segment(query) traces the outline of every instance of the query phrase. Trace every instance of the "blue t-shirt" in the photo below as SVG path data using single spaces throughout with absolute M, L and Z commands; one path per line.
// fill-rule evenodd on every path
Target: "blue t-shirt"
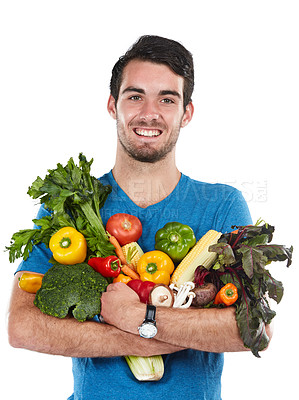
M 223 354 L 205 352 L 190 349 L 163 356 L 165 369 L 164 376 L 160 381 L 150 382 L 140 382 L 135 379 L 123 357 L 105 358 L 73 358 L 74 393 L 68 400 L 124 399 L 135 400 L 161 400 L 166 398 L 190 400 L 221 400 L 221 377 L 224 359 Z M 139 218 L 143 227 L 143 233 L 138 242 L 144 251 L 154 250 L 154 239 L 156 231 L 168 222 L 177 221 L 191 226 L 198 241 L 210 228 L 223 233 L 231 230 L 231 225 L 246 225 L 251 223 L 251 217 L 246 203 L 240 191 L 228 185 L 198 182 L 182 174 L 179 182 L 171 194 L 158 203 L 144 208 L 137 206 L 118 185 L 111 171 L 100 179 L 103 184 L 110 184 L 113 192 L 109 195 L 101 212 L 104 226 L 110 216 L 120 212 L 132 214 Z M 43 246 L 36 246 L 28 259 L 20 264 L 18 270 L 27 270 L 45 273 L 51 265 L 47 262 L 52 253 Z M 46 210 L 42 206 L 37 218 L 47 214 Z

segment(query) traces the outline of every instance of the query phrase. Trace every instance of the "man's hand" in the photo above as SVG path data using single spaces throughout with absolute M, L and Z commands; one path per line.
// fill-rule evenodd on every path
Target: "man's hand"
M 119 283 L 110 284 L 107 288 L 106 292 L 103 293 L 101 299 L 101 314 L 105 322 L 127 332 L 138 334 L 138 327 L 143 321 L 145 314 L 146 305 L 141 303 L 136 292 L 131 289 L 124 283 L 118 282 Z
M 231 307 L 220 309 L 213 308 L 209 309 L 200 309 L 194 308 L 184 309 L 160 307 L 157 308 L 156 317 L 158 332 L 154 340 L 182 348 L 192 348 L 197 350 L 213 352 L 227 352 L 244 351 L 249 349 L 244 347 L 235 318 L 235 309 Z M 137 294 L 131 289 L 123 283 L 116 283 L 108 286 L 107 291 L 102 294 L 102 316 L 107 323 L 114 326 L 120 330 L 139 335 L 138 328 L 144 319 L 146 310 L 146 305 L 140 302 Z M 229 334 L 223 334 L 223 332 L 229 332 Z

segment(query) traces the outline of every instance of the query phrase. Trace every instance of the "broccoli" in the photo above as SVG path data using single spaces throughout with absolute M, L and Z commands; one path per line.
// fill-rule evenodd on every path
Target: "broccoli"
M 44 275 L 41 288 L 37 291 L 34 303 L 43 313 L 60 318 L 65 318 L 70 311 L 78 321 L 82 322 L 88 319 L 92 319 L 95 315 L 100 314 L 101 308 L 101 304 L 100 300 L 102 294 L 106 289 L 108 282 L 105 278 L 86 263 L 71 265 L 66 265 L 56 264 L 48 270 L 48 272 Z

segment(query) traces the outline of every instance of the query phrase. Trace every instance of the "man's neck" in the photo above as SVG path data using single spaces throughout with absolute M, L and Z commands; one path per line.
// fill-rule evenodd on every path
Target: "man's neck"
M 144 208 L 150 205 L 158 203 L 169 195 L 174 189 L 180 180 L 181 174 L 178 170 L 175 163 L 174 155 L 170 154 L 164 159 L 153 164 L 141 162 L 134 160 L 130 157 L 125 157 L 122 153 L 122 157 L 116 157 L 116 162 L 112 172 L 117 183 L 133 202 L 140 207 Z

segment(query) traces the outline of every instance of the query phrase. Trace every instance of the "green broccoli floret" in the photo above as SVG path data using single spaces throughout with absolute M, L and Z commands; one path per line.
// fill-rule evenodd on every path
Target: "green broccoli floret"
M 56 264 L 44 275 L 41 288 L 37 291 L 34 303 L 43 313 L 60 318 L 65 318 L 70 311 L 78 321 L 82 322 L 88 319 L 92 319 L 95 315 L 100 314 L 101 308 L 101 295 L 106 289 L 108 282 L 105 278 L 86 263 L 71 265 L 66 265 Z

